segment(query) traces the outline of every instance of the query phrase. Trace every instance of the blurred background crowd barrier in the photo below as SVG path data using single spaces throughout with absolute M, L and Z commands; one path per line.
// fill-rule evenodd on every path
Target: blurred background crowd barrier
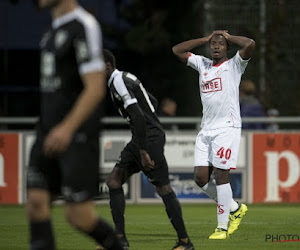
M 300 132 L 294 131 L 281 132 L 243 131 L 241 139 L 240 147 L 236 170 L 231 170 L 230 179 L 234 198 L 240 202 L 255 203 L 300 203 Z M 33 131 L 0 132 L 0 204 L 23 204 L 26 200 L 26 174 L 30 149 L 35 139 L 35 135 Z M 165 155 L 169 165 L 169 174 L 170 182 L 179 199 L 185 203 L 207 203 L 213 201 L 206 196 L 196 184 L 193 176 L 194 170 L 193 165 L 194 149 L 196 130 L 188 130 L 184 131 L 167 131 L 165 150 Z M 126 130 L 104 130 L 99 138 L 100 150 L 99 160 L 100 176 L 99 195 L 94 199 L 99 203 L 109 203 L 109 198 L 108 188 L 105 183 L 106 177 L 111 171 L 119 157 L 121 151 L 130 139 L 130 132 Z M 122 185 L 129 203 L 161 203 L 160 198 L 153 187 L 142 173 L 138 173 L 128 182 Z

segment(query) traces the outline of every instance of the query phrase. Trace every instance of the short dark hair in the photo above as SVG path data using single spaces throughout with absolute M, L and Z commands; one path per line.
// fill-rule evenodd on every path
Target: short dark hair
M 114 69 L 116 68 L 116 61 L 115 57 L 112 52 L 107 49 L 103 49 L 103 54 L 105 63 L 109 62 Z

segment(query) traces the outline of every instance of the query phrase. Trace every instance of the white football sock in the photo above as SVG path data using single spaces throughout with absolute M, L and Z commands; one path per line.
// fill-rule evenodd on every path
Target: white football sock
M 218 228 L 228 229 L 228 225 L 230 208 L 232 200 L 232 190 L 229 182 L 225 184 L 219 185 L 216 186 L 217 191 L 218 203 L 217 212 L 218 224 Z
M 207 184 L 200 188 L 208 195 L 208 196 L 217 202 L 217 194 L 216 183 L 214 179 L 210 179 L 210 180 Z M 230 212 L 236 211 L 238 209 L 239 205 L 233 198 L 231 201 L 230 210 Z
M 235 211 L 239 208 L 239 204 L 234 200 L 232 199 L 230 207 L 230 212 L 234 212 Z

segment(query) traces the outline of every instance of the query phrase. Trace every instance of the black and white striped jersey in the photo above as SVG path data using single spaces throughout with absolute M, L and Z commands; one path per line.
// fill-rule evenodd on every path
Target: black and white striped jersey
M 134 126 L 139 126 L 137 122 L 135 124 L 132 118 L 133 114 L 129 112 L 129 107 L 134 105 L 138 105 L 139 109 L 132 110 L 134 111 L 132 112 L 141 111 L 145 119 L 146 125 L 146 138 L 149 139 L 154 136 L 160 135 L 164 135 L 164 131 L 156 113 L 156 109 L 158 105 L 158 103 L 155 97 L 146 91 L 139 79 L 134 75 L 130 73 L 121 71 L 115 69 L 108 81 L 108 85 L 110 90 L 112 100 L 119 112 L 121 116 L 129 122 L 133 137 L 138 136 L 134 133 L 139 129 Z
M 51 28 L 45 33 L 40 43 L 41 51 L 40 80 L 41 102 L 41 116 L 40 125 L 42 130 L 46 132 L 61 121 L 71 109 L 84 87 L 80 76 L 90 72 L 105 71 L 105 66 L 102 54 L 102 36 L 100 26 L 94 17 L 82 8 L 78 6 L 75 10 L 53 20 Z M 99 122 L 99 112 L 95 111 L 79 130 L 83 131 L 91 132 L 95 131 L 95 122 Z

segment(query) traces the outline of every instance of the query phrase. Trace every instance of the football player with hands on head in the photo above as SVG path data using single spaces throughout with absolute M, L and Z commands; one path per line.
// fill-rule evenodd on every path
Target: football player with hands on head
M 163 200 L 167 214 L 173 226 L 177 233 L 178 241 L 176 245 L 173 249 L 180 250 L 192 250 L 195 249 L 187 234 L 182 216 L 181 206 L 174 191 L 170 185 L 168 167 L 164 154 L 165 137 L 165 133 L 159 120 L 156 113 L 157 101 L 143 86 L 139 79 L 134 75 L 128 72 L 121 71 L 116 68 L 116 61 L 114 55 L 108 50 L 103 50 L 104 58 L 106 65 L 107 77 L 107 81 L 110 91 L 112 100 L 122 117 L 128 121 L 132 136 L 130 141 L 121 152 L 120 158 L 106 180 L 109 188 L 111 213 L 115 224 L 117 234 L 120 238 L 124 248 L 128 250 L 129 246 L 125 231 L 125 223 L 124 219 L 125 207 L 125 198 L 122 186 L 132 175 L 141 171 L 145 174 L 150 182 L 155 186 L 157 193 Z
M 218 30 L 213 32 L 209 35 L 201 38 L 189 40 L 178 44 L 173 47 L 173 53 L 183 62 L 199 72 L 199 82 L 200 94 L 203 107 L 203 116 L 201 124 L 201 129 L 197 136 L 195 145 L 194 166 L 194 179 L 198 186 L 209 196 L 217 202 L 217 213 L 218 225 L 213 234 L 209 236 L 209 239 L 225 239 L 237 229 L 241 221 L 247 210 L 246 204 L 240 204 L 234 200 L 230 183 L 229 182 L 229 171 L 236 168 L 238 154 L 241 135 L 241 123 L 239 99 L 239 86 L 241 77 L 244 72 L 255 47 L 255 41 L 247 37 L 230 35 L 227 30 Z M 193 48 L 208 44 L 211 59 L 205 57 L 201 55 L 196 55 L 190 52 Z M 227 54 L 231 43 L 237 44 L 240 48 L 232 58 L 228 59 Z
M 56 249 L 55 239 L 51 221 L 51 203 L 57 196 L 62 195 L 65 201 L 65 215 L 68 222 L 80 232 L 90 237 L 108 250 L 122 250 L 121 244 L 111 226 L 104 220 L 97 216 L 94 206 L 93 199 L 99 193 L 99 104 L 106 94 L 105 67 L 102 54 L 102 38 L 100 26 L 94 17 L 77 4 L 77 0 L 37 0 L 33 2 L 41 9 L 50 9 L 52 17 L 52 24 L 48 31 L 43 35 L 40 45 L 41 49 L 40 66 L 40 117 L 36 131 L 36 140 L 31 150 L 29 165 L 27 175 L 27 198 L 26 211 L 29 222 L 30 250 L 52 250 Z

